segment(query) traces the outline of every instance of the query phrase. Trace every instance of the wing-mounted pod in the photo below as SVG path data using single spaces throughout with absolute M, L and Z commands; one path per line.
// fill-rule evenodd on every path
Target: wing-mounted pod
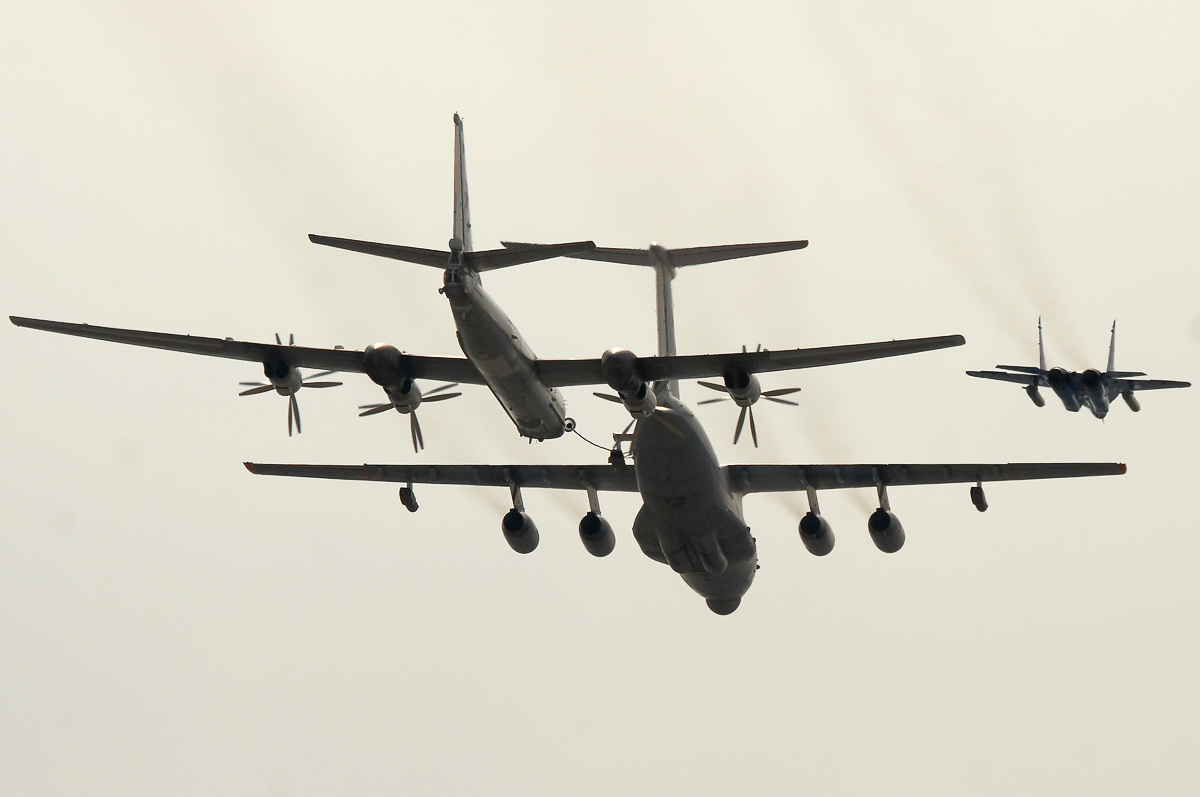
M 621 402 L 634 418 L 648 418 L 654 411 L 657 404 L 657 396 L 651 384 L 642 379 L 638 371 L 637 358 L 633 352 L 623 349 L 608 349 L 601 357 L 601 371 L 607 384 L 617 392 Z

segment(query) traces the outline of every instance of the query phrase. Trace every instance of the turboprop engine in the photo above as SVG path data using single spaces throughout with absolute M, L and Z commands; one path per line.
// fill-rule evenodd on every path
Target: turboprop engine
M 404 361 L 404 355 L 392 345 L 377 343 L 366 347 L 363 354 L 366 373 L 374 382 L 384 388 L 391 395 L 392 389 L 399 389 L 405 381 L 411 382 Z
M 302 386 L 302 378 L 298 370 L 290 366 L 282 360 L 267 360 L 264 364 L 264 374 L 270 382 L 272 387 L 281 395 L 291 395 Z
M 731 399 L 740 407 L 747 407 L 755 403 L 762 394 L 760 383 L 754 374 L 749 374 L 739 369 L 724 372 L 723 377 L 724 385 Z
M 642 379 L 637 369 L 637 357 L 630 351 L 623 349 L 608 349 L 601 357 L 601 370 L 607 384 L 617 392 L 623 404 L 634 418 L 647 418 L 653 413 L 657 404 L 657 397 L 651 385 Z

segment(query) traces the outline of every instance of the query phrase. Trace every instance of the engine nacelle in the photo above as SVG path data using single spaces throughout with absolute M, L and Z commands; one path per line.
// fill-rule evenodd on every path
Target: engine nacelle
M 632 394 L 618 393 L 626 409 L 633 417 L 641 419 L 648 418 L 655 410 L 657 403 L 657 396 L 652 388 L 647 383 L 641 383 L 639 389 Z
M 615 549 L 615 534 L 609 522 L 601 516 L 589 511 L 581 520 L 579 524 L 579 534 L 585 548 L 591 555 L 598 557 L 608 556 Z
M 636 355 L 630 351 L 618 348 L 605 351 L 601 357 L 601 371 L 606 383 L 619 393 L 636 393 L 644 383 L 638 371 Z
M 653 413 L 657 404 L 657 397 L 651 386 L 643 380 L 638 370 L 636 354 L 624 349 L 609 349 L 601 355 L 601 372 L 607 384 L 617 392 L 627 410 L 636 418 L 647 418 Z
M 799 524 L 799 532 L 802 542 L 810 553 L 817 556 L 824 556 L 831 552 L 834 546 L 835 538 L 830 525 L 824 517 L 811 511 L 802 518 Z
M 1045 407 L 1045 400 L 1041 395 L 1038 389 L 1038 385 L 1035 383 L 1027 386 L 1025 390 L 1032 402 L 1038 407 Z
M 1082 405 L 1072 385 L 1072 374 L 1061 367 L 1056 367 L 1046 373 L 1046 378 L 1049 385 L 1060 399 L 1067 410 L 1074 412 L 1079 411 Z
M 381 343 L 376 343 L 366 347 L 363 352 L 365 371 L 372 381 L 386 389 L 399 387 L 408 377 L 403 354 L 393 346 Z
M 894 514 L 880 507 L 870 517 L 868 523 L 868 529 L 872 539 L 877 548 L 886 553 L 893 553 L 898 551 L 903 547 L 905 540 L 905 534 L 901 524 Z
M 755 403 L 761 395 L 761 386 L 756 376 L 741 370 L 733 370 L 723 373 L 723 382 L 730 396 L 738 406 L 746 407 Z
M 295 393 L 301 386 L 302 378 L 298 370 L 290 366 L 280 358 L 264 361 L 264 374 L 278 393 L 288 395 Z
M 505 538 L 512 549 L 518 553 L 525 554 L 530 553 L 535 550 L 538 545 L 540 537 L 537 527 L 531 518 L 525 513 L 514 508 L 507 513 L 502 520 L 502 530 Z
M 1126 403 L 1132 411 L 1136 412 L 1140 411 L 1140 404 L 1137 399 L 1132 390 L 1125 390 L 1121 394 Z
M 1108 409 L 1109 403 L 1106 393 L 1103 375 L 1094 369 L 1087 369 L 1081 375 L 1081 382 L 1093 407 L 1102 414 Z

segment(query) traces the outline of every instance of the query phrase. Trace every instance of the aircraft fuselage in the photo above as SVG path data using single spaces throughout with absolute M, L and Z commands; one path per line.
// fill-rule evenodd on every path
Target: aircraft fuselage
M 751 584 L 758 564 L 755 543 L 742 517 L 741 495 L 730 487 L 707 436 L 694 414 L 674 397 L 666 395 L 650 417 L 638 421 L 632 442 L 638 486 L 644 505 L 635 522 L 634 534 L 643 550 L 650 556 L 671 566 L 691 588 L 705 598 L 713 611 L 724 614 L 734 611 Z
M 567 429 L 564 401 L 560 392 L 543 384 L 537 373 L 536 357 L 513 323 L 482 287 L 478 274 L 469 268 L 452 266 L 445 271 L 443 292 L 448 299 L 456 326 L 458 342 L 464 354 L 473 363 L 521 434 L 532 439 L 543 440 L 561 437 Z

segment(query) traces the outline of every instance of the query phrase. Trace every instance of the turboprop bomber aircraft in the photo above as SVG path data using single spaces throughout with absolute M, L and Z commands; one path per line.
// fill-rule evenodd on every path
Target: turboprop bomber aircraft
M 1077 412 L 1084 406 L 1097 418 L 1102 419 L 1107 415 L 1112 401 L 1121 396 L 1132 411 L 1140 411 L 1140 404 L 1134 393 L 1138 391 L 1190 387 L 1190 383 L 1181 381 L 1138 379 L 1131 378 L 1145 376 L 1144 372 L 1116 371 L 1114 366 L 1115 350 L 1115 319 L 1112 327 L 1106 372 L 1090 369 L 1081 372 L 1069 371 L 1058 366 L 1048 370 L 1044 350 L 1041 318 L 1038 319 L 1039 366 L 997 365 L 1003 371 L 966 371 L 971 376 L 1023 384 L 1030 399 L 1039 408 L 1046 404 L 1039 391 L 1039 387 L 1049 387 L 1059 398 L 1068 411 Z

